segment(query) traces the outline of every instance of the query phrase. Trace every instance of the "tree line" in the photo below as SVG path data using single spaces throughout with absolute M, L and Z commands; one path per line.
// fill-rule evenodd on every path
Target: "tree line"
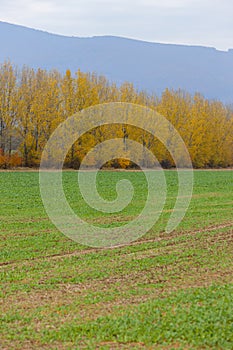
M 166 89 L 160 97 L 138 90 L 130 83 L 126 82 L 119 86 L 115 83 L 111 83 L 103 76 L 99 76 L 94 73 L 84 73 L 79 70 L 73 76 L 69 70 L 62 74 L 56 70 L 47 71 L 42 69 L 33 69 L 26 66 L 20 69 L 9 62 L 5 62 L 0 65 L 0 168 L 8 168 L 20 166 L 31 167 L 39 167 L 41 154 L 49 137 L 59 124 L 72 115 L 88 107 L 107 102 L 128 102 L 145 106 L 155 110 L 167 118 L 174 126 L 182 137 L 188 149 L 195 168 L 233 167 L 233 109 L 219 101 L 206 99 L 198 93 L 192 95 L 182 90 L 177 91 Z M 73 145 L 67 155 L 65 162 L 65 167 L 78 168 L 88 150 L 102 140 L 110 138 L 114 133 L 122 138 L 129 137 L 141 143 L 154 152 L 161 165 L 168 168 L 174 166 L 173 160 L 164 145 L 157 139 L 151 135 L 131 127 L 116 124 L 112 130 L 106 127 L 100 127 L 85 134 Z M 136 165 L 126 159 L 114 159 L 105 166 L 113 167 L 130 168 Z M 94 157 L 91 166 L 96 166 Z

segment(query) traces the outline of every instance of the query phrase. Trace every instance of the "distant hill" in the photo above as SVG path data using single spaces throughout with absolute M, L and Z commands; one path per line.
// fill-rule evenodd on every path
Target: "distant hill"
M 35 68 L 39 67 L 49 69 L 55 68 L 62 72 L 68 68 L 75 72 L 79 68 L 83 71 L 95 72 L 106 76 L 109 80 L 119 83 L 126 81 L 134 83 L 136 87 L 159 95 L 165 88 L 184 89 L 192 93 L 198 91 L 208 98 L 221 100 L 226 103 L 233 103 L 233 49 L 227 52 L 219 51 L 213 48 L 193 46 L 153 43 L 111 36 L 93 37 L 89 38 L 69 37 L 53 34 L 16 25 L 0 22 L 0 62 L 9 59 L 14 63 L 20 66 L 24 64 Z

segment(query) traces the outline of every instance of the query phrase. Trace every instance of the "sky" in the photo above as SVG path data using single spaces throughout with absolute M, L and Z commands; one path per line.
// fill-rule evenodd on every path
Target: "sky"
M 0 0 L 0 21 L 23 25 L 29 27 L 63 35 L 86 37 L 100 35 L 112 35 L 138 39 L 146 41 L 195 45 L 214 47 L 220 50 L 227 50 L 233 47 L 233 0 Z

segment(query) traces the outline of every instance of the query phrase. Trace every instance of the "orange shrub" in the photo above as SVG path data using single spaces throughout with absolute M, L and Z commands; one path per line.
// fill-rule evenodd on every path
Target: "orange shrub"
M 1 151 L 0 154 L 0 168 L 5 169 L 18 167 L 22 165 L 22 158 L 17 154 L 19 153 L 15 153 L 10 156 L 8 155 L 3 155 Z
M 20 157 L 18 153 L 16 153 L 12 154 L 9 158 L 8 156 L 8 167 L 12 168 L 21 166 L 22 164 L 22 157 Z

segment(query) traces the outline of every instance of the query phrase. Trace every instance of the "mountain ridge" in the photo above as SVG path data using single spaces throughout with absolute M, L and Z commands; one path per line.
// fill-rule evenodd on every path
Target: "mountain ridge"
M 176 46 L 181 47 L 202 48 L 212 49 L 216 51 L 222 52 L 226 52 L 233 51 L 233 47 L 228 49 L 229 50 L 221 50 L 217 48 L 210 46 L 201 45 L 185 44 L 172 43 L 154 42 L 149 40 L 145 40 L 127 37 L 107 34 L 103 35 L 84 36 L 72 35 L 67 35 L 56 33 L 50 32 L 42 29 L 38 29 L 29 27 L 22 25 L 10 23 L 11 22 L 0 21 L 0 25 L 2 24 L 14 27 L 22 28 L 23 29 L 41 33 L 48 34 L 54 36 L 66 38 L 86 39 L 107 38 L 114 38 L 132 41 L 149 44 L 162 45 Z
M 57 69 L 62 72 L 69 68 L 73 73 L 79 69 L 83 71 L 95 72 L 100 75 L 104 75 L 110 80 L 120 84 L 126 81 L 132 82 L 138 90 L 144 90 L 159 95 L 166 88 L 183 89 L 191 93 L 199 92 L 208 98 L 221 100 L 226 103 L 233 103 L 233 49 L 222 51 L 212 47 L 190 45 L 157 43 L 109 35 L 88 37 L 66 36 L 45 31 L 0 21 L 0 63 L 8 59 L 18 66 L 27 65 L 34 68 Z

